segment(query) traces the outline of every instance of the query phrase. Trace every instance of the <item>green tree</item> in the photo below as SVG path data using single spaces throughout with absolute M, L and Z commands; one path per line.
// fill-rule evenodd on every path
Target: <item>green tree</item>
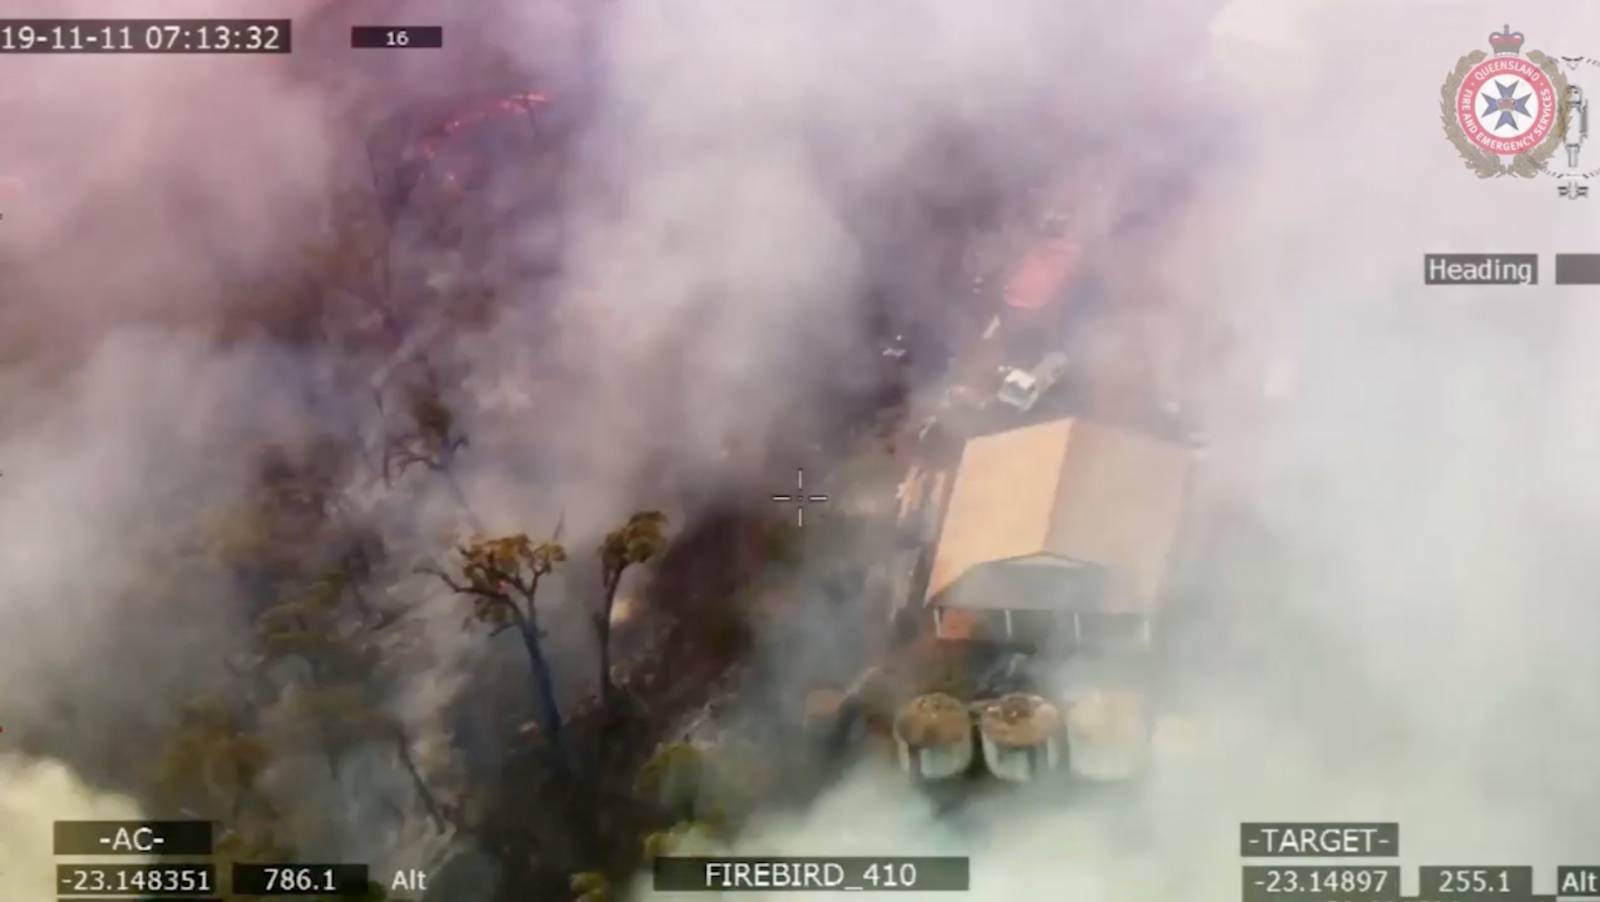
M 540 581 L 567 559 L 564 547 L 554 542 L 534 543 L 525 533 L 494 539 L 485 539 L 459 547 L 456 573 L 424 567 L 424 571 L 439 577 L 451 591 L 472 601 L 473 609 L 469 624 L 474 621 L 492 626 L 491 636 L 510 628 L 518 633 L 529 661 L 539 726 L 549 746 L 552 762 L 560 774 L 571 773 L 571 760 L 564 739 L 562 717 L 555 693 L 552 672 L 543 645 L 545 635 L 539 624 L 537 598 Z
M 661 746 L 641 767 L 635 781 L 635 792 L 675 819 L 691 819 L 695 816 L 708 766 L 705 750 L 691 742 L 675 742 Z
M 367 591 L 381 576 L 386 550 L 375 529 L 354 517 L 344 489 L 356 458 L 345 439 L 324 436 L 300 447 L 267 447 L 257 457 L 255 489 L 221 516 L 213 545 L 221 558 L 243 581 L 252 618 L 254 654 L 233 656 L 229 661 L 240 682 L 240 699 L 262 737 L 280 751 L 304 749 L 324 757 L 331 778 L 340 779 L 340 761 L 358 747 L 376 743 L 389 744 L 412 781 L 418 800 L 439 829 L 449 820 L 417 767 L 405 725 L 383 709 L 383 689 L 394 666 L 395 643 L 379 641 L 403 632 L 401 613 L 388 605 L 376 605 Z M 300 676 L 285 687 L 283 676 Z
M 437 828 L 444 829 L 448 820 L 412 756 L 410 738 L 403 723 L 382 709 L 380 693 L 383 653 L 378 644 L 378 631 L 395 619 L 391 616 L 374 619 L 373 611 L 361 604 L 357 574 L 338 569 L 289 594 L 258 617 L 256 627 L 263 664 L 293 658 L 304 663 L 308 678 L 306 684 L 281 699 L 278 714 L 292 741 L 320 748 L 329 763 L 330 775 L 338 779 L 340 758 L 347 752 L 370 743 L 389 743 L 413 784 L 418 798 Z
M 705 855 L 722 846 L 729 837 L 723 826 L 714 821 L 682 821 L 664 830 L 656 831 L 645 836 L 642 841 L 643 853 L 646 862 L 665 855 Z
M 725 834 L 733 832 L 754 811 L 759 800 L 771 797 L 780 779 L 779 771 L 772 759 L 774 750 L 761 748 L 742 742 L 725 743 L 709 746 L 681 741 L 662 745 L 641 767 L 636 777 L 634 789 L 637 796 L 646 800 L 669 820 L 679 825 L 696 825 L 699 830 Z
M 596 871 L 587 871 L 571 875 L 569 883 L 570 889 L 575 895 L 573 902 L 610 902 L 611 898 L 610 883 L 604 873 Z
M 607 534 L 600 547 L 600 557 L 602 576 L 602 604 L 594 619 L 599 649 L 599 676 L 602 706 L 608 711 L 612 709 L 616 693 L 611 671 L 611 631 L 615 599 L 625 572 L 631 566 L 644 563 L 658 556 L 666 545 L 665 528 L 667 517 L 657 510 L 634 513 L 623 526 Z
M 205 699 L 189 705 L 181 720 L 159 755 L 156 767 L 157 784 L 167 793 L 176 807 L 217 814 L 216 820 L 238 820 L 252 802 L 265 813 L 272 814 L 271 805 L 259 791 L 258 780 L 271 758 L 267 745 L 220 701 Z
M 371 715 L 361 703 L 357 675 L 367 668 L 363 659 L 372 652 L 341 632 L 338 607 L 343 593 L 343 579 L 334 574 L 314 581 L 299 592 L 291 592 L 259 614 L 256 623 L 257 643 L 262 652 L 261 662 L 267 665 L 290 658 L 305 664 L 307 682 L 281 699 L 291 739 L 320 748 L 327 761 L 331 777 L 339 777 L 338 761 L 345 750 L 361 741 Z

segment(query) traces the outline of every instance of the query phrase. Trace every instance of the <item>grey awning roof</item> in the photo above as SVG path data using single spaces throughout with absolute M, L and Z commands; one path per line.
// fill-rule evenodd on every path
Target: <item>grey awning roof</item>
M 1038 554 L 1001 560 L 975 566 L 931 600 L 933 606 L 950 609 L 985 610 L 1034 610 L 1090 613 L 1104 611 L 1109 574 L 1103 566 L 1056 555 Z

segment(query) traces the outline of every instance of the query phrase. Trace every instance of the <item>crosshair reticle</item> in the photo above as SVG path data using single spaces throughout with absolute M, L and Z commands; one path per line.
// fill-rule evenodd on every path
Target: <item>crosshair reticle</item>
M 796 507 L 796 521 L 797 527 L 803 528 L 805 524 L 804 512 L 806 503 L 826 503 L 829 499 L 826 494 L 804 494 L 804 469 L 796 469 L 796 489 L 795 493 L 775 494 L 771 496 L 773 502 L 788 503 L 794 503 Z

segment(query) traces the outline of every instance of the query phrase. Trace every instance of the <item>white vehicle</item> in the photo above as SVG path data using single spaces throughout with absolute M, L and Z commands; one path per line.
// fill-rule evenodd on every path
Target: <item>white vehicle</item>
M 1058 352 L 1052 352 L 1044 357 L 1038 365 L 1031 370 L 1010 369 L 1006 372 L 997 395 L 999 401 L 1023 412 L 1031 410 L 1042 395 L 1064 375 L 1068 361 L 1066 356 Z

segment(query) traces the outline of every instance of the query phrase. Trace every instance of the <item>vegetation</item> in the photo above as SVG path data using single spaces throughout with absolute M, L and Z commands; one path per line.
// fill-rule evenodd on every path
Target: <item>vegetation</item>
M 452 411 L 443 402 L 436 375 L 430 369 L 426 382 L 408 388 L 407 409 L 409 420 L 408 426 L 385 437 L 381 467 L 385 483 L 390 484 L 412 466 L 420 465 L 435 473 L 448 473 L 457 453 L 468 446 L 468 438 L 458 431 Z
M 178 807 L 190 810 L 213 812 L 235 822 L 248 815 L 251 803 L 261 807 L 261 812 L 269 816 L 275 813 L 258 786 L 258 781 L 270 758 L 270 752 L 260 738 L 247 731 L 236 717 L 217 701 L 205 701 L 191 705 L 158 758 L 156 780 Z
M 326 403 L 348 420 L 307 413 L 303 422 L 319 427 L 229 449 L 228 461 L 246 474 L 242 492 L 206 502 L 200 516 L 175 528 L 220 576 L 222 602 L 241 629 L 216 649 L 228 676 L 185 706 L 167 729 L 142 796 L 155 816 L 211 819 L 223 830 L 215 859 L 221 874 L 235 861 L 316 860 L 318 831 L 331 830 L 337 801 L 281 775 L 311 773 L 320 787 L 361 792 L 375 760 L 398 767 L 393 809 L 443 841 L 462 837 L 490 851 L 531 898 L 554 898 L 564 887 L 582 902 L 607 902 L 640 864 L 667 849 L 705 848 L 730 836 L 774 781 L 755 752 L 670 743 L 650 753 L 679 721 L 703 705 L 708 687 L 744 645 L 745 614 L 729 599 L 766 560 L 759 553 L 730 561 L 728 554 L 750 525 L 736 517 L 681 550 L 662 510 L 635 512 L 595 543 L 599 592 L 577 600 L 596 637 L 595 704 L 561 705 L 546 629 L 558 600 L 544 587 L 569 561 L 559 531 L 542 541 L 522 532 L 485 533 L 457 477 L 472 448 L 463 425 L 480 413 L 452 372 L 447 348 L 406 345 L 409 311 L 390 271 L 391 229 L 353 195 L 338 199 L 335 232 L 294 271 L 268 283 L 239 287 L 243 298 L 210 326 L 221 344 L 258 341 L 320 355 L 334 362 L 315 398 L 283 401 L 291 409 Z M 504 769 L 470 772 L 433 761 L 434 748 L 457 752 L 462 740 L 400 714 L 395 699 L 430 656 L 418 614 L 441 602 L 440 584 L 467 613 L 464 626 L 491 636 L 513 632 L 522 651 L 516 664 L 534 714 L 536 755 L 522 755 L 528 733 L 490 733 L 483 741 L 503 745 Z M 674 662 L 618 660 L 617 607 L 629 576 Z M 476 536 L 461 542 L 404 531 L 412 493 L 431 487 L 448 491 Z M 728 582 L 710 603 L 696 594 L 709 569 Z M 670 563 L 689 583 L 639 579 L 641 571 L 666 570 Z M 147 595 L 183 589 L 182 578 L 153 578 Z M 458 704 L 479 713 L 496 703 L 469 691 Z M 376 883 L 366 898 L 396 902 Z M 644 668 L 666 679 L 640 681 Z M 343 329 L 342 320 L 376 324 Z
M 604 873 L 596 871 L 588 871 L 573 875 L 570 882 L 570 889 L 575 895 L 574 902 L 609 902 L 612 898 L 609 881 Z
M 602 704 L 607 711 L 611 711 L 616 693 L 611 666 L 611 632 L 615 599 L 624 574 L 629 567 L 652 560 L 660 554 L 666 545 L 665 530 L 666 516 L 657 510 L 635 513 L 622 527 L 607 534 L 599 550 L 602 575 L 602 603 L 594 618 L 599 652 L 598 673 Z
M 456 573 L 431 570 L 454 592 L 472 602 L 471 620 L 490 626 L 492 636 L 508 629 L 515 630 L 528 656 L 539 728 L 550 749 L 551 764 L 562 774 L 572 771 L 573 761 L 564 739 L 562 715 L 557 701 L 551 667 L 543 646 L 545 635 L 540 626 L 537 599 L 540 581 L 567 559 L 564 547 L 552 541 L 535 544 L 526 534 L 483 540 L 459 547 Z

